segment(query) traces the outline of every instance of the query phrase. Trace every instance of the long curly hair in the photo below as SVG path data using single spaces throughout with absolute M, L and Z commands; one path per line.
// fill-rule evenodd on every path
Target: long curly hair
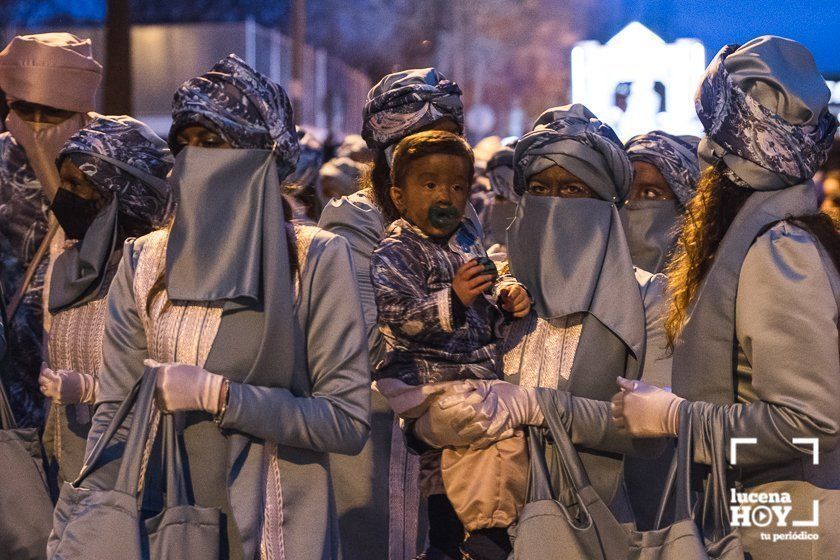
M 696 195 L 686 206 L 683 225 L 675 250 L 665 269 L 670 297 L 669 306 L 664 322 L 668 351 L 672 352 L 686 319 L 688 310 L 713 262 L 720 243 L 735 217 L 753 191 L 738 186 L 729 179 L 725 172 L 725 164 L 721 163 L 703 172 L 699 181 Z
M 667 342 L 667 349 L 671 354 L 686 320 L 688 310 L 713 262 L 718 248 L 727 230 L 747 199 L 753 191 L 737 186 L 727 177 L 725 165 L 721 162 L 716 167 L 706 170 L 701 176 L 696 195 L 686 207 L 683 228 L 679 236 L 676 249 L 664 271 L 668 278 L 669 305 L 664 324 Z M 840 275 L 840 233 L 831 217 L 824 212 L 786 217 L 786 221 L 809 232 L 826 251 L 836 271 Z M 765 226 L 765 231 L 777 223 L 773 222 Z

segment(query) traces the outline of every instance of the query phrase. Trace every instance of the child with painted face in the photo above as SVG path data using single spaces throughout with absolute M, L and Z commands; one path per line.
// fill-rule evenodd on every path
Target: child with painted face
M 395 413 L 406 420 L 414 437 L 432 449 L 421 458 L 424 495 L 446 494 L 470 536 L 460 547 L 474 558 L 505 558 L 510 549 L 505 530 L 515 519 L 524 498 L 528 464 L 524 438 L 520 430 L 493 444 L 491 449 L 470 449 L 471 439 L 458 437 L 447 413 L 437 405 L 437 398 L 447 387 L 465 380 L 496 380 L 502 377 L 497 347 L 505 317 L 523 317 L 530 312 L 530 297 L 524 287 L 508 276 L 498 276 L 494 264 L 487 259 L 478 227 L 464 215 L 473 176 L 473 154 L 468 144 L 456 134 L 428 130 L 408 137 L 400 142 L 393 152 L 391 197 L 401 217 L 390 226 L 387 236 L 372 255 L 371 275 L 378 311 L 378 322 L 387 344 L 387 354 L 374 373 L 377 388 L 388 400 Z M 453 551 L 429 551 L 440 558 L 461 557 L 457 549 Z M 476 472 L 488 483 L 474 484 Z

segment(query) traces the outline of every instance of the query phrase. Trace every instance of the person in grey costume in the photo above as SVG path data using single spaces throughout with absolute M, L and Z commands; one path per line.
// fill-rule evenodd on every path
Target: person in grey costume
M 621 379 L 613 413 L 617 424 L 636 436 L 674 434 L 676 413 L 686 407 L 692 420 L 694 461 L 708 465 L 712 452 L 708 430 L 722 430 L 725 438 L 753 438 L 756 443 L 725 447 L 740 493 L 761 492 L 789 496 L 792 509 L 784 525 L 739 527 L 745 550 L 755 558 L 840 558 L 840 535 L 827 527 L 840 513 L 840 449 L 837 445 L 840 426 L 840 348 L 837 341 L 840 298 L 838 235 L 828 217 L 817 214 L 817 200 L 811 179 L 828 154 L 838 122 L 828 110 L 829 91 L 808 50 L 796 41 L 764 35 L 741 45 L 727 45 L 714 57 L 698 90 L 695 105 L 706 132 L 698 150 L 705 168 L 673 261 L 669 264 L 669 287 L 672 299 L 665 327 L 673 352 L 673 393 Z M 795 540 L 783 538 L 800 522 L 813 519 L 817 507 L 821 525 L 805 529 L 819 540 Z M 730 506 L 740 512 L 741 499 L 736 496 Z
M 631 138 L 626 144 L 627 153 L 634 168 L 634 176 L 627 202 L 619 212 L 628 241 L 633 264 L 652 273 L 662 272 L 674 247 L 686 206 L 696 191 L 699 169 L 697 150 L 699 138 L 692 136 L 676 136 L 660 131 L 654 131 Z
M 624 456 L 657 457 L 664 448 L 664 439 L 634 440 L 610 424 L 610 404 L 616 372 L 661 383 L 651 371 L 656 361 L 646 349 L 649 340 L 662 338 L 660 317 L 663 307 L 664 277 L 634 268 L 618 214 L 632 180 L 632 166 L 617 135 L 582 105 L 576 104 L 546 110 L 532 129 L 517 142 L 514 157 L 514 187 L 521 198 L 514 221 L 508 229 L 507 241 L 512 275 L 525 285 L 534 300 L 534 312 L 513 324 L 502 349 L 506 381 L 488 382 L 484 386 L 452 388 L 441 399 L 441 406 L 452 410 L 453 423 L 463 436 L 493 441 L 524 425 L 542 425 L 546 414 L 559 414 L 579 452 L 596 491 L 622 522 L 632 522 L 635 516 L 621 475 Z M 665 359 L 664 373 L 669 375 L 669 360 Z
M 188 479 L 197 505 L 221 508 L 226 527 L 221 542 L 224 558 L 251 560 L 257 557 L 315 560 L 338 559 L 340 546 L 329 460 L 330 453 L 359 453 L 369 434 L 370 393 L 364 323 L 347 241 L 314 227 L 290 223 L 279 184 L 294 167 L 299 149 L 289 100 L 282 88 L 231 54 L 206 73 L 184 83 L 175 94 L 170 144 L 177 156 L 171 179 L 176 202 L 174 217 L 166 228 L 127 243 L 109 295 L 100 386 L 88 447 L 93 444 L 145 367 L 157 368 L 156 398 L 162 412 L 174 413 L 183 430 Z M 108 484 L 107 467 L 88 484 Z

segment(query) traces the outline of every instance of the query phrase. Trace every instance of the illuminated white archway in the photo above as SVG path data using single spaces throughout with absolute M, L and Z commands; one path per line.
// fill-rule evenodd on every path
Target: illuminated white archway
M 632 22 L 603 45 L 595 41 L 581 41 L 572 49 L 572 101 L 584 104 L 603 120 L 615 128 L 623 141 L 634 135 L 656 129 L 661 129 L 674 134 L 699 134 L 702 130 L 694 109 L 694 94 L 705 70 L 705 50 L 702 43 L 695 39 L 679 39 L 669 44 L 639 22 Z M 628 90 L 628 95 L 622 95 L 622 89 Z

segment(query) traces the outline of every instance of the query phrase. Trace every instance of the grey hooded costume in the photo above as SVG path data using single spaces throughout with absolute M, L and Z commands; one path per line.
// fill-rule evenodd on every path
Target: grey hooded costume
M 829 92 L 807 49 L 794 41 L 765 35 L 740 46 L 725 46 L 712 62 L 697 93 L 696 106 L 707 133 L 700 145 L 700 157 L 708 165 L 720 165 L 730 180 L 751 193 L 721 241 L 714 260 L 695 296 L 674 351 L 674 392 L 692 402 L 683 403 L 696 418 L 695 427 L 710 417 L 723 424 L 728 438 L 756 438 L 756 444 L 738 446 L 736 470 L 741 483 L 748 491 L 789 492 L 795 505 L 791 519 L 811 519 L 811 500 L 820 499 L 820 519 L 835 519 L 840 510 L 840 451 L 837 447 L 840 413 L 836 400 L 840 390 L 840 351 L 838 347 L 838 320 L 840 316 L 840 277 L 827 253 L 813 235 L 785 219 L 793 216 L 816 213 L 817 205 L 811 178 L 827 155 L 838 121 L 827 111 Z M 824 522 L 818 541 L 789 541 L 782 543 L 761 540 L 759 533 L 787 532 L 789 528 L 741 528 L 746 550 L 756 557 L 837 558 L 840 552 L 836 531 L 826 531 Z M 698 436 L 694 449 L 696 461 L 708 463 L 710 451 Z M 811 437 L 819 446 L 819 465 L 814 464 L 815 444 L 793 440 Z
M 534 300 L 534 309 L 528 317 L 513 323 L 503 351 L 506 379 L 523 386 L 538 387 L 540 407 L 559 409 L 596 490 L 622 521 L 631 521 L 633 517 L 622 482 L 622 454 L 647 456 L 659 454 L 659 441 L 635 440 L 617 433 L 610 420 L 610 398 L 615 392 L 615 377 L 620 373 L 637 380 L 647 369 L 645 349 L 646 339 L 659 336 L 663 277 L 634 269 L 617 212 L 631 184 L 632 167 L 616 134 L 580 104 L 551 109 L 543 113 L 534 128 L 517 143 L 514 157 L 515 189 L 522 196 L 514 223 L 507 229 L 512 274 L 527 287 Z M 584 181 L 599 197 L 579 199 L 536 196 L 526 192 L 528 178 L 557 164 Z
M 172 226 L 128 243 L 109 296 L 101 386 L 90 442 L 94 441 L 136 379 L 144 373 L 143 359 L 195 364 L 232 379 L 228 407 L 218 427 L 205 412 L 181 414 L 191 489 L 198 504 L 220 508 L 228 524 L 222 545 L 226 557 L 250 560 L 257 557 L 323 560 L 339 557 L 339 540 L 328 454 L 359 452 L 368 435 L 369 385 L 364 326 L 346 241 L 313 227 L 284 223 L 279 183 L 293 168 L 298 150 L 289 101 L 282 89 L 231 54 L 206 74 L 185 83 L 175 96 L 174 123 L 197 123 L 227 133 L 235 149 L 185 148 L 178 158 L 172 175 L 178 206 Z M 154 293 L 153 284 L 164 273 L 167 293 Z
M 170 191 L 164 179 L 173 165 L 167 144 L 143 123 L 126 116 L 98 117 L 71 137 L 59 155 L 58 164 L 68 158 L 87 176 L 91 185 L 109 202 L 90 226 L 82 239 L 58 255 L 53 266 L 48 305 L 53 318 L 48 345 L 50 366 L 53 370 L 68 369 L 94 377 L 100 372 L 108 290 L 119 262 L 124 240 L 131 233 L 147 233 L 162 222 Z M 53 403 L 48 414 L 44 432 L 44 443 L 51 466 L 57 468 L 58 482 L 73 481 L 81 469 L 92 412 L 90 405 L 86 403 L 63 406 Z

